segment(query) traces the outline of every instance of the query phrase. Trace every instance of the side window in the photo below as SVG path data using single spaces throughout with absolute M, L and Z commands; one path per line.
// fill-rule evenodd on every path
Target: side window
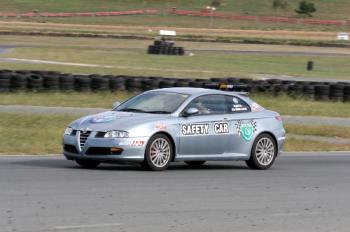
M 244 101 L 241 99 L 237 97 L 233 96 L 226 96 L 228 112 L 232 114 L 233 113 L 242 113 L 251 112 L 250 106 Z
M 206 95 L 197 98 L 192 101 L 186 108 L 187 109 L 194 107 L 192 108 L 197 108 L 199 111 L 199 115 L 221 114 L 227 114 L 227 110 L 226 99 L 224 95 Z

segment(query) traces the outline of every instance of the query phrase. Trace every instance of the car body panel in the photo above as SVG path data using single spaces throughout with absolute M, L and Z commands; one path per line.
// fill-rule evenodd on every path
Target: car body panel
M 256 137 L 262 133 L 268 133 L 275 138 L 279 153 L 282 149 L 285 138 L 285 132 L 282 121 L 278 120 L 279 114 L 275 112 L 267 110 L 261 107 L 256 107 L 255 102 L 244 96 L 238 93 L 198 88 L 169 88 L 150 91 L 165 91 L 186 94 L 190 95 L 175 111 L 170 114 L 137 113 L 131 112 L 109 111 L 94 115 L 86 116 L 73 122 L 68 126 L 79 132 L 92 131 L 81 149 L 78 136 L 64 135 L 63 141 L 64 145 L 74 146 L 78 152 L 63 151 L 67 159 L 90 159 L 105 162 L 142 162 L 144 159 L 145 149 L 150 138 L 157 133 L 164 133 L 174 142 L 175 156 L 173 161 L 205 160 L 248 160 L 250 157 L 252 146 Z M 245 102 L 253 109 L 252 112 L 223 114 L 183 116 L 184 111 L 190 102 L 200 96 L 208 95 L 219 94 L 219 95 L 232 96 L 239 98 Z M 129 138 L 96 138 L 97 132 L 105 132 L 115 130 L 127 131 L 129 134 Z M 88 155 L 87 150 L 92 147 L 109 148 L 116 147 L 124 150 L 119 154 L 98 154 Z

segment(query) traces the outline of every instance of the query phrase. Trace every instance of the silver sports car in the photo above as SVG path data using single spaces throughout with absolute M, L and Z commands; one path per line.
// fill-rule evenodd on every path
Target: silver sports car
M 64 155 L 67 159 L 76 161 L 81 167 L 92 168 L 96 167 L 101 163 L 121 163 L 126 162 L 141 163 L 146 169 L 158 171 L 166 169 L 170 162 L 182 161 L 192 166 L 199 166 L 208 161 L 219 161 L 244 160 L 250 168 L 259 169 L 267 169 L 273 164 L 275 159 L 282 149 L 285 138 L 285 132 L 281 118 L 278 113 L 265 109 L 242 93 L 200 88 L 167 88 L 148 91 L 134 97 L 121 104 L 117 104 L 113 110 L 94 115 L 83 117 L 71 123 L 65 130 L 63 142 Z

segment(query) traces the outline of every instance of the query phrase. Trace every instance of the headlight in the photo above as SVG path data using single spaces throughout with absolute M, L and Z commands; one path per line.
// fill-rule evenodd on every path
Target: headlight
M 129 133 L 125 131 L 122 131 L 116 130 L 114 131 L 109 131 L 103 136 L 106 138 L 125 138 L 129 137 Z
M 70 127 L 67 127 L 64 132 L 64 135 L 71 135 L 73 131 L 74 130 Z

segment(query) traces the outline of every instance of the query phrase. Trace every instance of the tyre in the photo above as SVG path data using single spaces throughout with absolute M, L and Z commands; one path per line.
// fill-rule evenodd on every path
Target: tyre
M 35 74 L 31 74 L 27 76 L 27 82 L 28 80 L 27 84 L 28 88 L 35 91 L 38 91 L 43 89 L 43 78 L 39 75 Z
M 277 145 L 273 138 L 268 134 L 262 134 L 258 136 L 253 144 L 250 158 L 246 163 L 249 168 L 262 170 L 270 168 L 274 162 L 277 154 Z
M 173 148 L 172 144 L 170 140 L 167 136 L 162 134 L 158 134 L 158 135 L 153 136 L 149 141 L 146 147 L 145 153 L 145 157 L 143 165 L 146 169 L 154 171 L 161 171 L 167 169 L 172 159 L 174 151 Z
M 96 168 L 100 163 L 100 162 L 89 160 L 76 160 L 76 163 L 82 167 L 82 168 L 86 168 L 91 169 Z
M 152 45 L 151 44 L 148 48 L 148 52 L 147 53 L 149 54 L 153 54 L 154 52 L 154 46 Z
M 199 167 L 203 165 L 206 161 L 185 161 L 186 164 L 192 167 Z

